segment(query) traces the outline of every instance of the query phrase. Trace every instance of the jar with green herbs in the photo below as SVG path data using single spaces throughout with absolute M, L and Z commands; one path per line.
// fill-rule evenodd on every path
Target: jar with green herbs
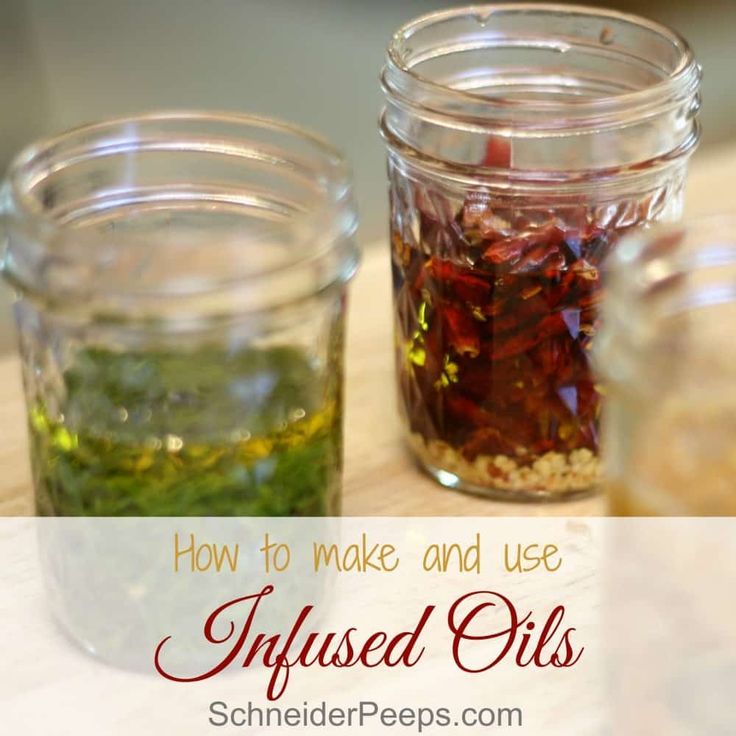
M 590 351 L 599 327 L 599 305 L 604 294 L 606 259 L 622 235 L 655 221 L 679 217 L 689 157 L 697 144 L 700 70 L 686 41 L 674 31 L 639 17 L 574 5 L 506 3 L 453 9 L 422 16 L 398 30 L 390 44 L 382 77 L 386 103 L 380 125 L 388 150 L 396 357 L 400 405 L 409 444 L 420 465 L 443 485 L 509 500 L 547 500 L 595 491 L 599 486 L 599 421 L 602 393 L 590 366 Z
M 343 341 L 347 283 L 357 269 L 356 216 L 346 164 L 330 145 L 306 132 L 278 122 L 230 114 L 170 113 L 109 122 L 78 129 L 27 148 L 13 163 L 2 194 L 7 232 L 3 272 L 18 294 L 15 307 L 20 340 L 37 511 L 40 515 L 147 516 L 241 516 L 336 515 L 341 507 Z

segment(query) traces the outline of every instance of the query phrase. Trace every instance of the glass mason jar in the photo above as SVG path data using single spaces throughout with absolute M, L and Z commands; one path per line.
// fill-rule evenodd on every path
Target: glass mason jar
M 604 422 L 605 466 L 611 509 L 615 515 L 686 515 L 725 516 L 736 515 L 736 243 L 736 216 L 716 216 L 665 228 L 658 228 L 625 239 L 611 259 L 607 300 L 604 309 L 604 325 L 595 350 L 600 372 L 606 383 L 607 401 Z
M 544 499 L 591 491 L 599 485 L 598 438 L 600 395 L 590 368 L 589 350 L 597 330 L 603 260 L 622 234 L 650 222 L 680 216 L 687 163 L 697 143 L 700 71 L 685 40 L 658 24 L 617 12 L 562 5 L 505 4 L 462 8 L 426 15 L 401 28 L 391 41 L 381 81 L 387 98 L 380 126 L 388 148 L 397 367 L 401 408 L 411 448 L 420 464 L 444 486 L 510 499 Z
M 13 162 L 3 192 L 7 239 L 3 273 L 17 292 L 16 312 L 27 401 L 37 510 L 40 515 L 149 516 L 208 515 L 334 515 L 340 508 L 343 338 L 347 283 L 356 270 L 359 256 L 353 239 L 356 223 L 349 173 L 341 156 L 322 140 L 284 123 L 231 114 L 171 113 L 108 122 L 78 129 L 30 147 Z

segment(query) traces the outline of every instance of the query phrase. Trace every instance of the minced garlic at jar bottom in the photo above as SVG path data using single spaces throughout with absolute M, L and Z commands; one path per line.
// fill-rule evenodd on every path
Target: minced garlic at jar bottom
M 441 440 L 425 440 L 419 433 L 412 433 L 409 439 L 410 445 L 419 458 L 429 467 L 435 467 L 454 474 L 465 483 L 488 489 L 491 493 L 494 489 L 523 493 L 577 493 L 596 490 L 601 482 L 600 462 L 594 453 L 585 448 L 574 450 L 567 455 L 557 452 L 549 452 L 526 464 L 521 459 L 502 455 L 480 455 L 471 461 Z

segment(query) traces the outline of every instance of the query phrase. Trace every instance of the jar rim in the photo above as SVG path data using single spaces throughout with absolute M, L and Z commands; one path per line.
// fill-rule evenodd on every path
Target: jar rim
M 38 252 L 24 258 L 22 252 L 29 242 L 44 244 L 63 242 L 75 228 L 46 207 L 35 189 L 50 176 L 82 162 L 117 154 L 144 155 L 149 152 L 217 154 L 265 165 L 283 168 L 287 175 L 308 179 L 319 195 L 304 218 L 305 241 L 284 261 L 250 272 L 203 284 L 189 292 L 177 293 L 153 290 L 136 292 L 135 284 L 128 285 L 110 312 L 118 319 L 125 310 L 122 303 L 138 300 L 140 306 L 169 298 L 181 306 L 186 299 L 192 302 L 189 314 L 197 309 L 193 302 L 211 299 L 218 291 L 229 292 L 231 300 L 235 291 L 245 292 L 251 284 L 259 294 L 266 291 L 289 272 L 319 270 L 322 281 L 311 291 L 305 286 L 280 303 L 297 301 L 336 283 L 345 283 L 357 270 L 359 254 L 353 239 L 357 224 L 349 164 L 337 148 L 320 136 L 297 125 L 268 117 L 223 111 L 187 110 L 164 110 L 106 120 L 76 127 L 30 144 L 20 151 L 10 164 L 0 200 L 0 216 L 7 220 L 10 238 L 0 265 L 5 278 L 25 296 L 64 308 L 63 300 L 53 298 L 34 282 L 32 269 L 37 267 Z M 258 311 L 254 303 L 246 304 L 247 300 L 239 300 L 238 312 Z M 23 230 L 23 240 L 14 249 L 12 234 L 14 228 Z M 301 147 L 299 155 L 278 144 L 283 142 Z M 274 136 L 274 142 L 259 140 L 256 135 Z M 98 295 L 87 289 L 84 299 Z M 190 132 L 186 126 L 196 126 Z
M 690 46 L 682 35 L 665 25 L 638 15 L 605 8 L 564 3 L 512 2 L 512 3 L 471 5 L 426 13 L 406 23 L 395 32 L 388 47 L 382 81 L 385 91 L 400 98 L 402 103 L 417 107 L 436 115 L 447 115 L 444 106 L 410 100 L 406 94 L 407 85 L 413 85 L 431 93 L 440 94 L 449 105 L 472 105 L 476 121 L 509 123 L 508 116 L 513 115 L 513 127 L 568 129 L 593 125 L 604 126 L 624 111 L 631 114 L 643 114 L 670 97 L 685 98 L 697 94 L 702 73 Z M 494 16 L 533 13 L 568 15 L 622 22 L 650 31 L 671 43 L 678 53 L 678 62 L 665 78 L 643 88 L 578 100 L 514 99 L 501 95 L 491 97 L 440 83 L 416 71 L 408 61 L 406 44 L 416 33 L 462 17 L 474 16 L 484 28 Z M 528 114 L 531 119 L 527 127 L 519 116 L 520 112 Z M 545 122 L 540 124 L 536 117 L 541 117 Z
M 269 117 L 224 111 L 184 110 L 164 110 L 107 119 L 75 126 L 60 133 L 38 139 L 21 149 L 11 160 L 6 177 L 12 199 L 28 215 L 40 218 L 50 227 L 61 227 L 54 219 L 31 205 L 31 199 L 21 185 L 23 173 L 42 157 L 54 151 L 59 151 L 66 145 L 86 136 L 113 130 L 124 125 L 145 125 L 151 123 L 201 122 L 205 124 L 226 123 L 276 131 L 307 142 L 324 155 L 323 161 L 328 164 L 336 186 L 350 187 L 351 174 L 350 167 L 341 152 L 324 138 L 313 132 L 297 125 Z

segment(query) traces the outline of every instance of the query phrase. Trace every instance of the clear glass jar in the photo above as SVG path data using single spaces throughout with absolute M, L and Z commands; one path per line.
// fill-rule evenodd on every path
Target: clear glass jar
M 343 338 L 347 283 L 357 269 L 356 219 L 349 174 L 344 159 L 322 140 L 283 123 L 230 114 L 172 113 L 115 121 L 82 128 L 29 147 L 13 163 L 3 192 L 7 239 L 3 272 L 18 294 L 16 309 L 28 409 L 37 512 L 42 515 L 146 516 L 211 515 L 334 515 L 340 508 Z
M 589 366 L 589 348 L 597 330 L 602 262 L 622 234 L 652 221 L 679 217 L 688 159 L 697 144 L 700 70 L 685 40 L 658 24 L 617 12 L 562 5 L 506 4 L 455 9 L 423 16 L 397 31 L 390 46 L 381 79 L 387 100 L 380 127 L 388 148 L 397 367 L 401 408 L 411 447 L 420 464 L 444 486 L 505 498 L 545 499 L 592 491 L 599 485 L 598 440 L 600 396 Z
M 736 515 L 736 245 L 736 216 L 699 219 L 680 226 L 661 227 L 631 237 L 621 243 L 611 260 L 608 293 L 603 316 L 603 328 L 596 346 L 596 361 L 606 385 L 607 401 L 604 416 L 604 437 L 606 476 L 612 512 L 617 515 L 686 515 L 725 516 Z

